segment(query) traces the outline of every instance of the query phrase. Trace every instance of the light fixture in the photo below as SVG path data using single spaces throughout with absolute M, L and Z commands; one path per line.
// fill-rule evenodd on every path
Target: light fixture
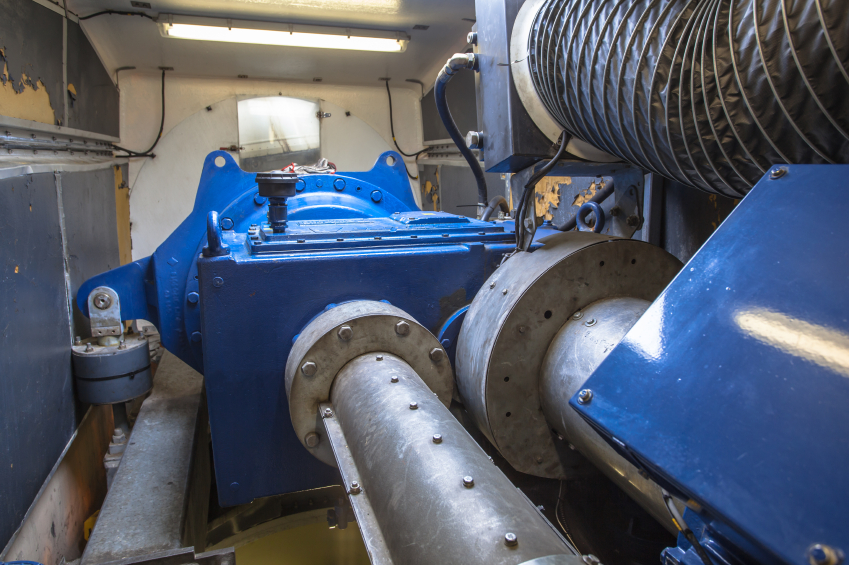
M 159 19 L 160 32 L 164 37 L 197 40 L 281 46 L 385 52 L 405 52 L 410 37 L 404 32 L 287 24 L 236 20 L 227 20 L 162 14 Z

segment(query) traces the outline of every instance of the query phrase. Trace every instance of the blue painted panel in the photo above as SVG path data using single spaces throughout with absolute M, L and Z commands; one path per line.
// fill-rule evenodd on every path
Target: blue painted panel
M 570 404 L 659 480 L 702 504 L 706 516 L 728 524 L 777 562 L 807 564 L 806 550 L 817 542 L 849 550 L 849 368 L 849 239 L 849 166 L 788 166 L 789 173 L 777 180 L 761 179 L 586 383 L 595 392 L 591 404 L 579 405 L 574 397 Z

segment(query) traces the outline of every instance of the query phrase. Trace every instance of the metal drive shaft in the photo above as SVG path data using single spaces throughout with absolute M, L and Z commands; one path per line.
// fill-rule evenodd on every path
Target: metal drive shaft
M 332 410 L 324 409 L 326 428 L 356 511 L 359 497 L 369 500 L 372 521 L 358 512 L 358 522 L 368 545 L 374 535 L 382 536 L 392 562 L 405 564 L 458 563 L 517 564 L 547 556 L 546 563 L 565 563 L 580 559 L 526 497 L 510 482 L 410 366 L 403 360 L 386 352 L 359 356 L 344 366 L 335 378 L 331 392 Z M 371 523 L 379 527 L 380 533 L 368 531 Z M 340 438 L 333 428 L 337 424 L 344 436 Z

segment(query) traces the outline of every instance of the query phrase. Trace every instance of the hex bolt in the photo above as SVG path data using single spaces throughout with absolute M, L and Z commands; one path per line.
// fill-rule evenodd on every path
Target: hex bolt
M 76 345 L 81 345 L 81 337 L 79 336 L 75 336 L 74 343 Z
M 304 375 L 308 377 L 312 377 L 316 373 L 317 369 L 317 364 L 311 361 L 306 361 L 301 367 L 301 371 Z
M 353 331 L 351 327 L 346 325 L 342 325 L 339 329 L 337 333 L 338 338 L 343 341 L 349 341 L 353 336 Z
M 432 349 L 429 354 L 430 359 L 435 363 L 439 363 L 444 357 L 444 350 L 438 347 Z
M 622 210 L 619 206 L 615 206 L 610 209 L 610 215 L 615 217 L 619 215 L 622 211 Z
M 769 178 L 772 180 L 776 180 L 784 176 L 788 172 L 786 167 L 778 167 L 770 171 Z
M 514 547 L 518 544 L 518 540 L 516 534 L 512 533 L 513 532 L 509 532 L 505 534 L 504 539 L 505 544 L 510 547 Z
M 383 361 L 384 357 L 383 355 L 377 355 L 376 357 L 376 361 Z
M 212 283 L 213 281 L 213 286 L 219 288 L 223 286 L 224 282 L 223 278 L 219 277 L 214 277 Z
M 472 488 L 474 485 L 474 481 L 473 477 L 469 476 L 465 476 L 464 478 L 463 476 L 463 485 L 467 488 Z
M 506 295 L 508 293 L 508 289 L 504 289 L 503 291 L 502 289 L 502 295 Z
M 586 327 L 590 327 L 594 326 L 597 322 L 598 321 L 594 318 L 590 318 L 584 322 L 584 324 Z
M 477 32 L 469 32 L 467 35 L 467 42 L 472 45 L 477 45 L 478 41 L 478 36 Z
M 438 444 L 442 443 L 443 439 L 441 435 L 442 434 L 434 434 L 432 437 L 432 439 L 433 443 Z
M 333 416 L 333 411 L 329 408 L 325 408 L 323 414 L 323 415 L 325 418 L 329 418 Z
M 122 341 L 119 345 L 118 348 L 120 350 L 126 350 L 127 348 L 127 347 L 126 343 Z
M 412 410 L 416 410 L 418 409 L 418 405 L 416 401 L 412 401 L 411 403 L 410 401 L 409 408 Z
M 304 442 L 308 448 L 315 448 L 320 442 L 320 436 L 315 432 L 310 432 L 305 435 Z
M 85 352 L 90 352 L 94 351 L 94 349 L 93 347 L 90 343 L 86 345 Z
M 390 382 L 393 383 L 397 383 L 399 382 L 399 378 L 397 376 L 393 376 L 390 378 Z
M 639 225 L 639 220 L 638 216 L 634 215 L 630 215 L 626 220 L 626 224 L 631 227 L 635 227 Z
M 401 320 L 396 323 L 395 328 L 396 334 L 403 337 L 409 335 L 410 331 L 410 325 L 405 321 Z
M 361 492 L 361 488 L 358 482 L 357 481 L 353 481 L 351 482 L 350 491 L 348 491 L 352 494 L 358 494 Z
M 842 551 L 827 545 L 821 544 L 815 544 L 808 549 L 808 560 L 811 565 L 838 565 L 843 561 L 844 555 Z
M 578 404 L 589 404 L 592 400 L 593 396 L 593 392 L 589 389 L 582 389 L 578 394 Z
M 495 288 L 496 284 L 494 281 L 490 283 L 489 288 L 491 289 Z
M 104 292 L 99 292 L 101 293 L 97 293 L 93 299 L 93 303 L 95 307 L 101 310 L 104 310 L 108 308 L 112 305 L 112 299 L 110 295 Z

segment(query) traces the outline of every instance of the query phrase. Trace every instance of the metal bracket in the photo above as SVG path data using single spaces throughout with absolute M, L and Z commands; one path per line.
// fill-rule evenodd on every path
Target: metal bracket
M 323 421 L 327 437 L 330 443 L 355 515 L 372 565 L 392 565 L 392 560 L 382 532 L 376 519 L 366 490 L 359 481 L 359 472 L 354 461 L 343 432 L 336 417 L 332 404 L 322 402 L 319 406 L 319 413 Z
M 116 291 L 109 287 L 103 286 L 98 286 L 88 294 L 88 307 L 92 337 L 98 337 L 110 335 L 119 336 L 123 334 L 123 328 L 121 323 L 120 308 L 120 300 Z

